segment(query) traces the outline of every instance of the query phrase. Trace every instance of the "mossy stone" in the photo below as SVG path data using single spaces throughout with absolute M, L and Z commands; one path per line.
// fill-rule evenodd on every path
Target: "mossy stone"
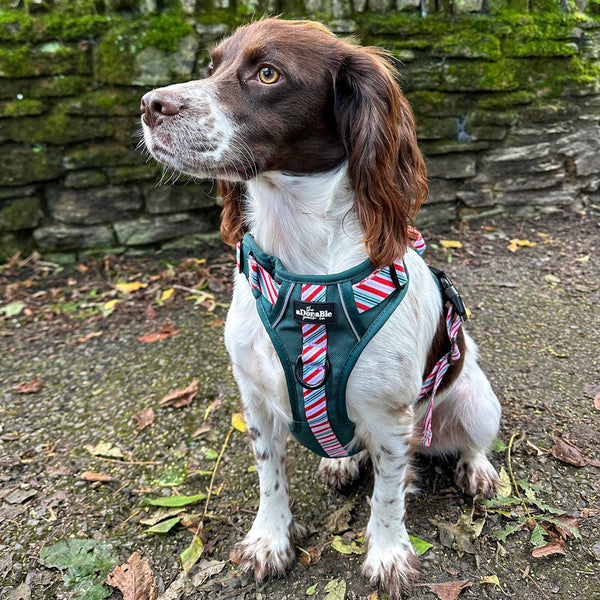
M 39 197 L 35 196 L 17 198 L 12 200 L 5 206 L 0 205 L 0 230 L 7 231 L 17 231 L 25 229 L 33 229 L 38 225 L 43 215 L 41 208 L 41 203 Z

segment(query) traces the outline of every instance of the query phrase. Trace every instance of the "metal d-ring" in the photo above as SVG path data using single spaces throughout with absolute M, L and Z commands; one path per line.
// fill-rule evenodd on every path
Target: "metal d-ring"
M 302 372 L 303 365 L 302 360 L 302 355 L 300 354 L 297 358 L 295 364 L 295 376 L 298 383 L 304 388 L 310 390 L 315 390 L 320 388 L 325 385 L 329 377 L 330 373 L 330 363 L 328 357 L 325 358 L 324 368 L 324 372 L 323 376 L 321 380 L 318 384 L 309 384 L 303 379 Z

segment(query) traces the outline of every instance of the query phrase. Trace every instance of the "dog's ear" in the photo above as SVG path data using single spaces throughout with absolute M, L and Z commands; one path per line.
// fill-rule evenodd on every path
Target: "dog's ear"
M 355 193 L 355 210 L 365 236 L 364 240 L 370 259 L 375 266 L 389 265 L 404 255 L 409 239 L 409 225 L 428 193 L 425 163 L 418 147 L 412 111 L 395 80 L 397 74 L 385 52 L 376 48 L 355 47 L 345 58 L 335 78 L 335 116 L 339 134 L 347 153 L 350 179 Z
M 242 205 L 242 199 L 243 193 L 242 184 L 238 183 L 232 183 L 227 181 L 217 180 L 217 192 L 223 201 L 223 205 L 221 225 L 221 236 L 224 242 L 231 246 L 235 246 L 242 238 L 245 232 Z

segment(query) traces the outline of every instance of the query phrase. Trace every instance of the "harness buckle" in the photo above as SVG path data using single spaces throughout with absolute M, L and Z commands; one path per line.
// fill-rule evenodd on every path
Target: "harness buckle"
M 465 306 L 459 293 L 449 277 L 440 269 L 430 266 L 428 267 L 438 281 L 443 296 L 444 302 L 448 302 L 452 305 L 456 312 L 463 320 L 467 319 Z

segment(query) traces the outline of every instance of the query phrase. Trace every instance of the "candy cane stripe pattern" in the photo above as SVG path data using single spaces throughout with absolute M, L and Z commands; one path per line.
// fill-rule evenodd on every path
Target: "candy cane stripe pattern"
M 372 308 L 387 298 L 390 294 L 396 290 L 396 285 L 391 275 L 389 266 L 376 270 L 363 280 L 353 285 L 353 289 L 357 310 L 361 313 Z M 400 285 L 404 285 L 407 281 L 406 272 L 402 260 L 393 264 Z
M 325 325 L 302 323 L 303 346 L 302 350 L 303 380 L 312 387 L 322 382 L 324 384 L 314 389 L 303 388 L 304 409 L 307 421 L 312 432 L 318 442 L 329 457 L 336 458 L 348 456 L 346 449 L 341 444 L 333 431 L 327 414 L 326 391 L 325 382 L 327 346 L 327 333 Z M 302 284 L 301 299 L 305 302 L 326 302 L 326 285 Z
M 257 290 L 268 299 L 271 304 L 275 305 L 278 297 L 280 286 L 264 268 L 251 256 L 248 257 L 248 262 L 250 269 L 250 283 L 252 288 Z

